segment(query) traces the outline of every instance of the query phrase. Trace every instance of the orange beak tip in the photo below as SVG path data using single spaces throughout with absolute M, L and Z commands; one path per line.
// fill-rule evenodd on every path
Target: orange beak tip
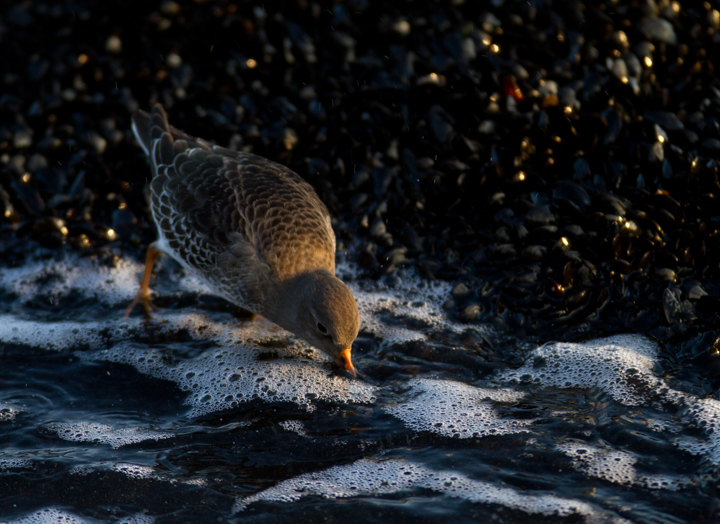
M 351 349 L 346 349 L 341 352 L 337 359 L 339 366 L 353 375 L 354 378 L 358 378 L 356 372 L 351 360 Z
M 355 368 L 354 370 L 354 366 L 351 365 L 345 369 L 351 373 L 354 378 L 357 378 L 357 374 Z

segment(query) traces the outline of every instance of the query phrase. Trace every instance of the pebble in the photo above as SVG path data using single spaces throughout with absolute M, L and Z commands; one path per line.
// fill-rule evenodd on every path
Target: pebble
M 528 224 L 537 226 L 549 224 L 555 222 L 556 218 L 549 205 L 545 205 L 543 206 L 537 206 L 531 209 L 526 215 L 526 221 Z
M 638 28 L 645 36 L 652 40 L 674 46 L 677 44 L 677 37 L 672 24 L 668 21 L 662 18 L 657 18 L 649 17 L 640 21 Z
M 705 150 L 711 154 L 716 154 L 720 153 L 720 140 L 716 138 L 707 138 L 701 142 L 701 147 Z
M 13 138 L 13 146 L 18 149 L 29 148 L 32 144 L 32 131 L 29 129 L 23 129 L 15 132 Z
M 584 188 L 578 184 L 572 181 L 561 181 L 553 191 L 553 198 L 556 200 L 568 203 L 576 210 L 581 213 L 585 213 L 591 205 L 590 196 Z
M 451 293 L 452 295 L 457 297 L 466 295 L 470 290 L 469 289 L 464 283 L 459 283 L 452 289 Z
M 677 274 L 672 269 L 666 268 L 661 268 L 656 270 L 655 275 L 661 280 L 667 282 L 673 282 L 673 283 L 677 281 Z
M 653 122 L 660 126 L 660 127 L 669 131 L 679 131 L 684 129 L 684 125 L 680 119 L 673 113 L 665 111 L 649 111 L 644 114 L 644 118 Z
M 107 147 L 107 140 L 96 133 L 92 132 L 88 134 L 86 141 L 98 154 L 102 155 Z
M 578 158 L 575 162 L 573 167 L 574 169 L 574 180 L 581 182 L 583 181 L 587 181 L 592 175 L 590 167 L 586 160 L 583 158 Z
M 459 316 L 462 321 L 466 322 L 470 322 L 476 320 L 481 317 L 482 310 L 481 306 L 476 304 L 472 304 L 465 307 L 462 311 Z
M 547 251 L 547 247 L 540 245 L 532 245 L 525 248 L 522 253 L 522 257 L 526 260 L 531 261 L 542 261 Z

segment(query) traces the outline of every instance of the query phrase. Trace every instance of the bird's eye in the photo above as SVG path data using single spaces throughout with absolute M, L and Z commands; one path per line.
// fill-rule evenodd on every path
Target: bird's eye
M 326 328 L 322 323 L 318 322 L 317 325 L 318 330 L 322 333 L 322 334 L 327 335 L 328 332 Z

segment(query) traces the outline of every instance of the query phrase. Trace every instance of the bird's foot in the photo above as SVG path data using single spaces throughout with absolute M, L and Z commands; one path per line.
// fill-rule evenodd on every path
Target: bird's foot
M 148 292 L 144 293 L 138 292 L 133 300 L 130 305 L 126 309 L 124 314 L 124 318 L 128 318 L 132 311 L 138 304 L 142 306 L 146 318 L 151 318 L 153 313 L 154 312 L 162 309 L 157 306 L 153 305 Z

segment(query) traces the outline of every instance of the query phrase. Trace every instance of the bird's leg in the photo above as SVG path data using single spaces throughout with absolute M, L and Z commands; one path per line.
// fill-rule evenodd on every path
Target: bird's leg
M 153 309 L 149 294 L 149 282 L 151 277 L 154 264 L 162 252 L 158 250 L 155 242 L 148 246 L 143 277 L 140 288 L 136 294 L 135 298 L 125 311 L 124 317 L 128 317 L 137 304 L 141 304 L 146 315 L 150 317 L 152 313 Z

